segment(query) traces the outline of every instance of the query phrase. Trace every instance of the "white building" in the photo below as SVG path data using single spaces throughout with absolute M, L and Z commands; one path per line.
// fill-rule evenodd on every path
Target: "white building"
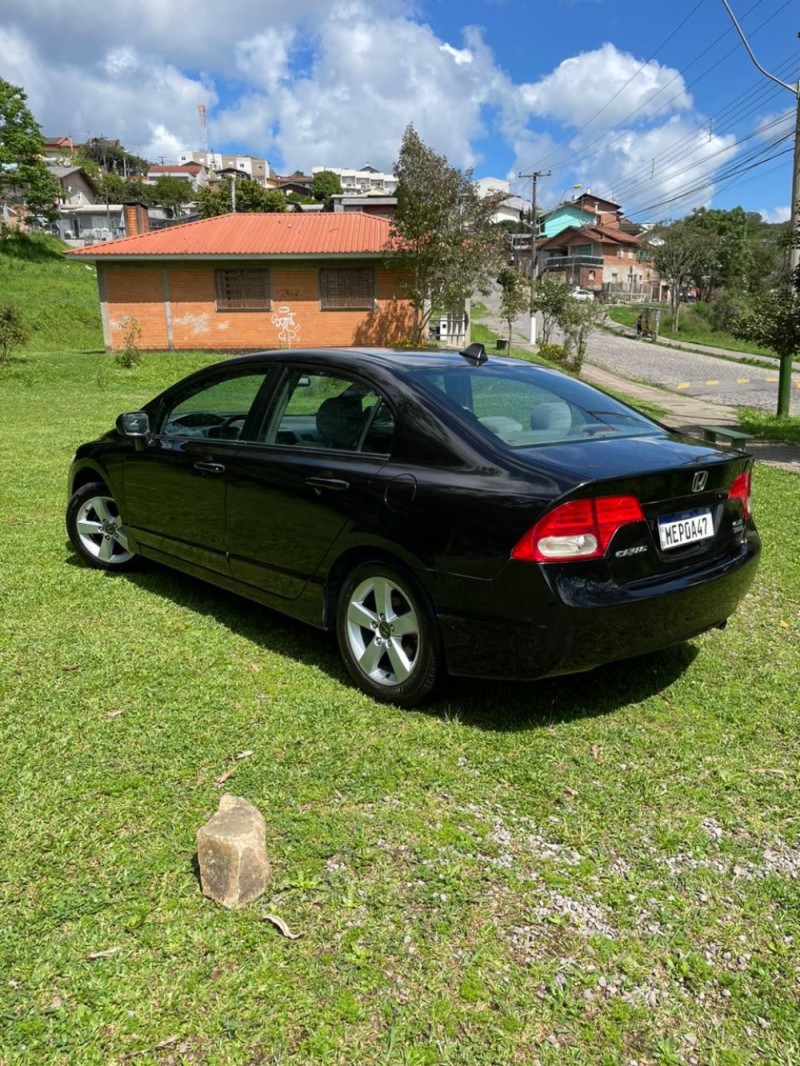
M 399 180 L 392 174 L 381 172 L 366 162 L 360 169 L 348 169 L 324 166 L 312 166 L 312 175 L 325 171 L 333 173 L 339 177 L 344 195 L 349 196 L 355 195 L 360 196 L 368 195 L 393 196 Z
M 194 162 L 201 164 L 211 171 L 218 172 L 228 170 L 235 170 L 246 175 L 263 186 L 271 187 L 272 169 L 267 159 L 246 155 L 228 154 L 209 150 L 200 152 L 182 151 L 179 155 L 178 161 L 179 165 Z

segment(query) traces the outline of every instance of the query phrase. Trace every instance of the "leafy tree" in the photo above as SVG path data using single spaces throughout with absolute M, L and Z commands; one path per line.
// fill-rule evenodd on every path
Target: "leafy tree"
M 11 195 L 25 203 L 29 216 L 42 216 L 53 222 L 58 216 L 58 200 L 60 189 L 57 181 L 41 158 L 43 140 L 41 131 L 26 103 L 27 97 L 23 89 L 0 78 L 0 201 L 7 202 Z
M 235 205 L 236 213 L 272 213 L 285 212 L 287 209 L 285 195 L 279 190 L 267 189 L 253 181 L 245 179 L 236 181 L 235 196 Z M 199 216 L 203 218 L 219 216 L 233 211 L 234 195 L 231 178 L 226 178 L 218 185 L 205 187 L 196 193 L 196 200 Z
M 563 278 L 556 274 L 550 273 L 544 273 L 537 278 L 534 284 L 533 303 L 531 310 L 538 311 L 542 314 L 542 325 L 541 344 L 549 344 L 553 326 L 560 318 L 570 298 L 566 283 Z
M 311 192 L 315 201 L 320 202 L 324 202 L 326 208 L 330 206 L 332 196 L 341 194 L 343 192 L 339 176 L 330 171 L 319 171 L 314 175 L 311 187 Z
M 390 248 L 395 254 L 392 262 L 400 261 L 410 272 L 410 280 L 403 284 L 414 309 L 414 342 L 420 344 L 433 310 L 444 312 L 459 308 L 477 289 L 485 292 L 488 279 L 500 268 L 503 258 L 503 234 L 492 223 L 492 217 L 505 194 L 500 193 L 481 198 L 473 182 L 471 171 L 463 172 L 449 165 L 445 157 L 438 155 L 423 143 L 413 126 L 409 125 L 405 131 L 394 173 L 398 179 L 396 212 L 392 221 Z
M 791 375 L 793 359 L 800 353 L 800 268 L 796 268 L 791 275 L 788 284 L 761 294 L 754 299 L 750 310 L 742 315 L 732 330 L 735 336 L 773 350 L 780 358 L 780 381 L 778 393 L 777 413 L 778 417 L 787 417 L 790 412 Z M 800 227 L 789 240 L 795 246 L 800 245 Z
M 11 352 L 17 347 L 25 343 L 30 335 L 30 331 L 25 322 L 21 311 L 15 304 L 8 302 L 0 307 L 0 365 L 7 365 L 10 360 Z
M 702 243 L 703 254 L 698 256 L 693 267 L 692 281 L 701 298 L 707 300 L 719 289 L 741 291 L 744 287 L 750 264 L 751 254 L 750 226 L 747 215 L 740 206 L 730 210 L 723 210 L 699 208 L 685 219 L 687 227 L 705 238 Z
M 668 225 L 663 223 L 649 231 L 643 244 L 648 250 L 657 273 L 670 286 L 671 332 L 677 332 L 681 301 L 681 294 L 702 269 L 702 264 L 708 260 L 708 236 L 700 227 L 692 226 L 687 218 Z
M 605 322 L 607 315 L 605 307 L 597 300 L 580 301 L 568 296 L 557 320 L 563 332 L 564 344 L 568 354 L 567 366 L 576 373 L 580 374 L 585 357 L 589 336 Z
M 497 279 L 501 294 L 499 310 L 501 316 L 508 326 L 508 345 L 510 349 L 513 322 L 517 317 L 529 308 L 529 282 L 516 270 L 506 265 L 501 271 Z
M 150 162 L 142 157 L 128 152 L 115 141 L 108 140 L 103 137 L 93 137 L 79 147 L 80 154 L 83 158 L 99 167 L 103 171 L 120 175 L 124 178 L 138 176 L 142 177 L 146 175 L 150 167 Z
M 171 218 L 180 219 L 183 205 L 191 202 L 194 197 L 194 191 L 186 180 L 175 176 L 161 175 L 150 189 L 150 196 L 153 203 L 163 206 L 171 213 Z

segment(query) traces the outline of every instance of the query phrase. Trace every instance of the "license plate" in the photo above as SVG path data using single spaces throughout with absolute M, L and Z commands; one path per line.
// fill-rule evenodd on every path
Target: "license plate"
M 670 550 L 711 538 L 714 534 L 713 522 L 710 509 L 704 508 L 681 514 L 659 519 L 658 524 L 660 543 L 662 550 Z

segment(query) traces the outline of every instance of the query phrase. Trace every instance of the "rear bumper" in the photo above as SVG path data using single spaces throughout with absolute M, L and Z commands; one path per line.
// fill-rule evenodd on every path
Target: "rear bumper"
M 487 589 L 473 589 L 476 610 L 444 611 L 438 614 L 449 670 L 452 675 L 515 680 L 525 680 L 584 671 L 611 662 L 652 652 L 680 642 L 720 625 L 729 618 L 749 590 L 756 572 L 760 546 L 757 535 L 752 535 L 736 557 L 730 558 L 708 570 L 675 580 L 628 588 L 588 583 L 566 568 L 548 576 L 549 596 L 542 596 L 541 582 L 533 599 L 539 606 L 529 613 L 519 609 L 527 588 L 532 591 L 531 577 L 522 569 L 534 564 L 510 564 L 497 581 L 479 584 L 495 586 L 490 597 Z M 504 601 L 510 608 L 503 618 L 494 610 L 480 610 L 488 598 L 493 604 Z

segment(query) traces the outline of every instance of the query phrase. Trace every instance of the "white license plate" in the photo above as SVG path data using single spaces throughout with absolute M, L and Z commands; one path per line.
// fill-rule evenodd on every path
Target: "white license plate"
M 660 543 L 662 550 L 669 550 L 711 538 L 714 534 L 713 521 L 709 508 L 704 508 L 658 520 L 658 527 Z

